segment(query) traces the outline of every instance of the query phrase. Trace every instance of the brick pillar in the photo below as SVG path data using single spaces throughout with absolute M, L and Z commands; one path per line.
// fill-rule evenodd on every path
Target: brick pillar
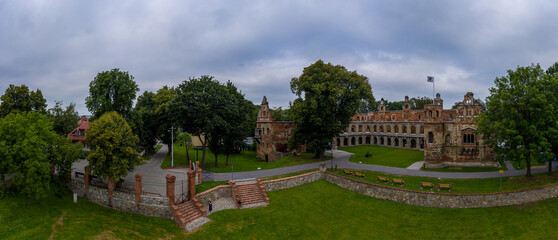
M 141 202 L 142 184 L 142 175 L 143 174 L 139 173 L 135 175 L 136 184 L 135 185 L 135 200 L 136 204 L 139 204 Z
M 89 191 L 89 187 L 91 179 L 87 169 L 87 167 L 85 167 L 84 170 L 84 174 L 85 190 L 88 191 Z
M 171 207 L 174 206 L 175 200 L 175 185 L 176 177 L 170 174 L 167 174 L 166 178 L 167 188 L 166 187 L 167 192 L 167 196 L 169 199 L 169 204 Z
M 191 200 L 196 195 L 195 184 L 196 186 L 195 178 L 196 172 L 192 170 L 188 170 L 187 172 L 188 182 L 188 196 Z
M 198 183 L 202 183 L 202 169 L 198 168 L 197 171 L 198 179 Z
M 192 169 L 192 161 L 190 160 L 188 160 L 188 168 L 187 166 L 188 169 Z
M 112 199 L 113 195 L 113 191 L 115 187 L 115 182 L 113 178 L 109 177 L 108 180 L 108 198 L 111 199 Z

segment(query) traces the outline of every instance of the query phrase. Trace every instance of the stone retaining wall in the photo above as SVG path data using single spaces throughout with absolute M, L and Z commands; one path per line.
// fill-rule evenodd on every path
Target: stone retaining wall
M 211 198 L 214 205 L 214 212 L 218 210 L 231 209 L 236 209 L 236 205 L 234 205 L 234 201 L 232 197 L 232 189 L 230 185 L 222 185 L 215 187 L 198 194 L 196 196 L 199 202 L 203 205 L 206 210 L 209 210 L 208 203 L 209 198 Z M 216 206 L 219 200 L 225 200 L 223 201 L 230 204 L 219 204 L 219 207 Z
M 558 196 L 558 185 L 549 186 L 540 188 L 519 191 L 495 193 L 475 194 L 457 194 L 449 193 L 427 192 L 408 190 L 370 183 L 330 173 L 325 173 L 323 178 L 327 181 L 349 190 L 376 198 L 388 200 L 410 205 L 427 207 L 448 208 L 475 208 L 505 206 L 523 204 L 553 198 Z
M 264 181 L 262 183 L 266 191 L 276 191 L 280 190 L 294 187 L 313 182 L 320 179 L 323 179 L 323 172 L 319 171 L 314 171 L 316 172 L 312 172 L 299 175 L 285 178 L 272 180 Z
M 168 198 L 154 195 L 141 194 L 141 201 L 138 205 L 135 201 L 135 193 L 131 192 L 125 192 L 114 190 L 112 199 L 109 202 L 108 195 L 108 189 L 90 185 L 89 187 L 89 191 L 85 191 L 84 182 L 77 179 L 71 179 L 69 186 L 70 190 L 79 196 L 87 199 L 95 203 L 106 206 L 125 211 L 150 216 L 155 216 L 167 218 L 172 218 L 172 213 L 169 204 Z

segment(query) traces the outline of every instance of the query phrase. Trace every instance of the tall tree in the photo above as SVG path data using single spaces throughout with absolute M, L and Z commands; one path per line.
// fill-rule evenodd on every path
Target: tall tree
M 0 120 L 0 177 L 3 181 L 6 175 L 11 176 L 11 180 L 20 192 L 38 199 L 45 197 L 49 189 L 51 163 L 49 160 L 49 150 L 57 136 L 52 129 L 52 123 L 46 115 L 35 112 L 10 113 Z
M 83 146 L 81 143 L 72 144 L 70 139 L 68 139 L 64 136 L 57 136 L 53 141 L 51 146 L 49 149 L 49 158 L 51 165 L 56 167 L 58 170 L 58 177 L 62 182 L 66 180 L 70 177 L 72 169 L 72 164 L 77 161 L 81 153 Z
M 134 100 L 136 99 L 136 94 L 139 90 L 138 86 L 133 79 L 135 78 L 127 72 L 121 71 L 117 68 L 107 71 L 96 74 L 98 75 L 89 83 L 89 95 L 86 99 L 86 105 L 89 111 L 97 118 L 107 112 L 113 111 L 117 112 L 126 118 L 128 118 L 129 114 L 132 109 Z
M 155 94 L 152 92 L 145 91 L 142 95 L 139 96 L 134 110 L 140 115 L 142 123 L 138 132 L 139 142 L 141 146 L 145 147 L 147 153 L 154 153 L 154 146 L 155 145 L 159 130 L 159 124 L 157 119 L 155 110 L 156 104 L 153 98 Z
M 550 156 L 548 160 L 548 170 L 547 174 L 550 175 L 552 174 L 552 162 L 558 154 L 558 94 L 558 61 L 548 68 L 545 72 L 546 76 L 544 78 L 545 93 L 547 94 L 547 98 L 549 101 L 549 106 L 547 107 L 551 114 L 547 115 L 547 119 L 549 124 L 546 128 L 546 132 L 547 140 L 551 145 L 551 151 L 554 156 Z
M 89 164 L 87 169 L 100 178 L 118 181 L 134 169 L 134 167 L 140 165 L 143 161 L 139 158 L 138 147 L 138 137 L 133 134 L 130 127 L 122 116 L 115 112 L 109 112 L 104 114 L 96 120 L 90 123 L 90 129 L 85 139 L 86 143 L 90 146 L 91 150 L 88 156 Z
M 160 136 L 165 144 L 171 144 L 171 141 L 174 141 L 174 139 L 171 140 L 172 135 L 170 130 L 172 126 L 176 127 L 177 123 L 173 120 L 176 113 L 170 111 L 169 108 L 170 104 L 177 95 L 177 89 L 173 87 L 164 86 L 156 92 L 157 93 L 153 96 L 153 100 L 155 103 L 155 115 L 157 123 L 159 127 L 158 132 L 158 136 Z
M 11 83 L 7 89 L 6 88 L 5 94 L 0 97 L 1 102 L 0 105 L 0 117 L 3 117 L 7 115 L 12 112 L 19 112 L 36 111 L 42 113 L 46 113 L 46 101 L 43 96 L 41 90 L 37 89 L 36 91 L 29 91 L 29 89 L 26 85 L 16 86 Z
M 291 108 L 291 113 L 296 125 L 289 140 L 289 146 L 291 149 L 300 144 L 306 144 L 307 150 L 316 153 L 316 157 L 320 158 L 324 158 L 324 152 L 333 138 L 337 136 L 347 127 L 350 122 L 350 118 L 355 114 L 363 99 L 370 101 L 374 101 L 370 85 L 366 77 L 358 74 L 356 71 L 347 71 L 344 66 L 327 64 L 320 60 L 304 69 L 302 75 L 291 80 L 291 91 L 299 97 L 294 102 Z
M 420 110 L 424 109 L 424 105 L 432 104 L 433 102 L 432 98 L 430 98 L 425 96 L 423 97 L 414 97 L 410 99 L 411 105 L 411 109 L 416 110 Z
M 225 133 L 222 140 L 223 148 L 226 155 L 226 166 L 229 166 L 229 157 L 231 153 L 238 152 L 243 144 L 243 140 L 253 132 L 253 128 L 251 122 L 250 122 L 252 109 L 253 103 L 245 99 L 243 94 L 228 80 L 226 87 L 228 94 L 227 106 L 224 113 L 224 118 L 227 123 L 225 129 L 223 129 Z
M 55 101 L 55 106 L 49 110 L 49 114 L 53 121 L 53 128 L 56 133 L 60 135 L 65 136 L 77 127 L 77 123 L 79 119 L 78 113 L 75 109 L 75 103 L 71 103 L 63 110 L 61 101 Z
M 481 116 L 478 126 L 478 131 L 482 134 L 485 141 L 497 152 L 505 155 L 515 161 L 525 160 L 527 167 L 526 176 L 531 176 L 531 161 L 537 161 L 541 159 L 540 152 L 544 155 L 549 155 L 551 146 L 546 137 L 546 129 L 551 123 L 547 117 L 553 115 L 554 110 L 549 108 L 550 104 L 544 80 L 545 74 L 538 64 L 525 67 L 518 67 L 514 70 L 508 70 L 507 75 L 495 79 L 495 87 L 490 88 L 490 94 L 487 98 L 487 110 Z

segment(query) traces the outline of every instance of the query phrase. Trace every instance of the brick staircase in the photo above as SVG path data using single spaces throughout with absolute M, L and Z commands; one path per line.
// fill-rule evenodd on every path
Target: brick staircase
M 257 182 L 256 180 L 249 181 L 235 182 L 231 182 L 232 188 L 233 198 L 238 208 L 242 208 L 244 206 L 261 203 L 269 203 L 269 199 L 266 192 L 264 187 L 258 178 Z M 241 204 L 237 204 L 240 200 Z
M 173 214 L 173 220 L 182 228 L 186 227 L 189 224 L 205 216 L 206 216 L 206 211 L 196 198 L 192 198 L 191 200 L 172 206 Z

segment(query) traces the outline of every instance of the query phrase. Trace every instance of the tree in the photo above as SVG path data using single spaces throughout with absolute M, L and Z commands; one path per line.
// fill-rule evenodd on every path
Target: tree
M 137 150 L 139 138 L 133 134 L 131 129 L 124 118 L 119 114 L 115 112 L 109 112 L 104 114 L 95 121 L 90 122 L 90 128 L 85 139 L 86 143 L 90 146 L 91 150 L 88 156 L 89 163 L 88 170 L 100 178 L 118 181 L 125 176 L 137 166 L 142 163 Z
M 70 139 L 67 139 L 66 136 L 58 136 L 55 137 L 49 150 L 49 160 L 52 166 L 55 166 L 58 171 L 58 176 L 61 181 L 60 182 L 64 181 L 70 178 L 72 168 L 72 164 L 77 161 L 81 153 L 83 146 L 81 143 L 72 144 Z
M 172 135 L 170 129 L 172 126 L 176 126 L 178 124 L 174 120 L 176 114 L 169 110 L 170 103 L 176 98 L 177 94 L 177 88 L 165 86 L 160 89 L 157 92 L 153 97 L 153 101 L 155 102 L 155 115 L 158 126 L 158 136 L 160 136 L 165 144 L 170 144 L 175 139 L 171 139 Z
M 79 117 L 78 113 L 75 109 L 75 103 L 71 103 L 67 106 L 65 110 L 62 107 L 62 101 L 55 101 L 55 105 L 53 108 L 49 109 L 49 113 L 53 122 L 53 128 L 56 133 L 60 135 L 65 136 L 76 128 Z
M 430 98 L 425 96 L 423 97 L 414 97 L 410 99 L 411 105 L 411 109 L 416 110 L 420 110 L 424 109 L 424 105 L 433 104 L 433 100 Z
M 37 199 L 45 197 L 49 189 L 51 163 L 48 158 L 53 154 L 48 152 L 51 149 L 52 143 L 57 137 L 54 131 L 52 131 L 52 123 L 46 115 L 36 112 L 22 112 L 9 114 L 0 120 L 0 152 L 0 176 L 2 181 L 8 175 L 13 183 L 21 193 L 31 196 Z
M 490 94 L 487 98 L 487 110 L 481 116 L 478 126 L 478 131 L 482 134 L 485 141 L 497 152 L 505 155 L 515 161 L 525 160 L 527 165 L 526 176 L 531 176 L 531 160 L 541 160 L 541 153 L 545 156 L 550 155 L 551 145 L 547 138 L 547 128 L 556 122 L 553 116 L 554 110 L 547 96 L 555 94 L 547 92 L 545 85 L 545 73 L 539 65 L 532 65 L 527 67 L 518 67 L 514 70 L 508 70 L 507 75 L 495 79 L 495 87 L 490 88 Z
M 136 112 L 140 115 L 141 120 L 142 124 L 138 127 L 140 128 L 137 134 L 139 138 L 139 144 L 145 148 L 147 153 L 154 153 L 154 145 L 155 145 L 159 130 L 159 124 L 157 120 L 156 113 L 156 104 L 153 99 L 155 94 L 152 92 L 145 91 L 142 95 L 139 96 L 134 110 Z
M 228 91 L 228 97 L 226 110 L 224 113 L 224 118 L 227 122 L 226 129 L 223 129 L 225 133 L 222 140 L 223 148 L 226 155 L 226 166 L 228 166 L 230 153 L 240 152 L 244 143 L 243 140 L 252 134 L 254 128 L 250 120 L 252 111 L 253 103 L 245 99 L 243 94 L 239 92 L 237 88 L 229 81 L 225 84 Z
M 345 67 L 338 65 L 326 64 L 320 60 L 304 69 L 302 75 L 291 79 L 291 91 L 299 97 L 294 102 L 291 108 L 291 114 L 296 125 L 289 140 L 289 148 L 293 148 L 300 144 L 306 144 L 307 150 L 316 153 L 316 157 L 323 158 L 325 150 L 333 138 L 337 136 L 347 127 L 350 122 L 350 118 L 355 114 L 363 99 L 369 101 L 374 101 L 370 85 L 366 77 L 358 74 L 356 71 L 347 71 Z
M 544 81 L 545 91 L 547 98 L 549 102 L 548 110 L 552 113 L 546 116 L 549 122 L 549 126 L 547 126 L 546 131 L 547 140 L 551 145 L 551 151 L 554 156 L 550 156 L 548 160 L 548 170 L 547 174 L 550 175 L 552 174 L 552 162 L 554 157 L 558 155 L 558 95 L 555 93 L 558 93 L 558 62 L 556 62 L 545 71 Z
M 89 95 L 86 99 L 86 105 L 89 111 L 97 118 L 107 112 L 113 111 L 117 112 L 126 118 L 128 118 L 138 91 L 140 90 L 134 80 L 134 77 L 127 72 L 120 71 L 117 67 L 109 71 L 105 71 L 97 74 L 93 81 L 90 82 L 89 87 Z
M 7 89 L 6 88 L 5 94 L 0 97 L 1 102 L 0 105 L 0 117 L 6 116 L 12 112 L 19 112 L 36 111 L 42 113 L 46 113 L 46 101 L 43 96 L 41 90 L 37 89 L 36 91 L 30 91 L 26 85 L 16 86 L 11 83 Z
M 285 109 L 282 109 L 282 107 L 277 107 L 279 108 L 271 109 L 270 110 L 274 118 L 274 121 L 292 121 L 291 115 L 290 114 L 290 110 L 289 108 Z

